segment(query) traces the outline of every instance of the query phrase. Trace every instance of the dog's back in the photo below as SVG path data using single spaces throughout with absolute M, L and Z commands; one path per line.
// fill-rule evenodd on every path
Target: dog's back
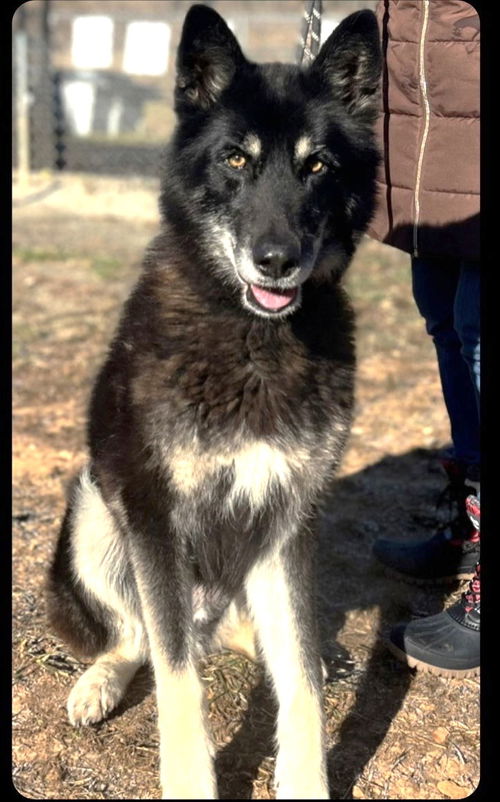
M 327 798 L 320 691 L 321 668 L 312 603 L 313 521 L 315 506 L 340 459 L 352 416 L 354 354 L 352 313 L 339 281 L 372 210 L 376 157 L 371 130 L 379 68 L 378 34 L 373 15 L 363 12 L 348 19 L 324 46 L 315 64 L 307 72 L 288 65 L 255 65 L 246 61 L 229 29 L 215 12 L 201 5 L 188 14 L 179 51 L 176 103 L 179 124 L 170 147 L 162 196 L 163 230 L 146 255 L 143 275 L 130 298 L 93 393 L 89 421 L 90 463 L 73 488 L 50 576 L 49 603 L 53 625 L 81 652 L 100 655 L 72 689 L 67 708 L 74 724 L 97 722 L 116 706 L 138 666 L 150 658 L 155 673 L 159 712 L 162 785 L 167 798 L 209 798 L 215 795 L 211 750 L 202 720 L 201 689 L 194 665 L 197 654 L 216 645 L 235 647 L 255 656 L 255 640 L 274 681 L 279 702 L 277 780 L 281 798 Z

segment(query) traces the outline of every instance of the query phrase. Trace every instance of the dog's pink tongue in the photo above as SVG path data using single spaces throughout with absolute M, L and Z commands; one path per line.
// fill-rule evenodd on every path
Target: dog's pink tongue
M 271 310 L 276 310 L 284 307 L 294 299 L 298 288 L 292 288 L 288 290 L 280 291 L 272 291 L 256 285 L 251 285 L 252 292 L 257 301 L 264 307 Z

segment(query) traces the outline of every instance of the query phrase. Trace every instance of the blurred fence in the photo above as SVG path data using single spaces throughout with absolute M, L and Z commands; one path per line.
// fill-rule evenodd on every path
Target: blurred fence
M 19 8 L 14 17 L 13 42 L 14 93 L 13 164 L 22 173 L 43 169 L 77 171 L 116 175 L 135 174 L 147 176 L 157 175 L 161 152 L 173 126 L 172 95 L 175 70 L 175 53 L 184 17 L 192 0 L 32 0 Z M 248 56 L 258 61 L 295 61 L 304 3 L 299 0 L 220 0 L 208 3 L 221 13 L 235 33 Z M 324 39 L 345 15 L 360 8 L 376 6 L 374 0 L 324 0 L 322 32 Z

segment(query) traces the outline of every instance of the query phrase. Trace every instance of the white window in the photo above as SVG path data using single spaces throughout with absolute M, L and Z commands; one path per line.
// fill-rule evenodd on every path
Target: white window
M 340 18 L 323 18 L 321 22 L 321 44 L 323 44 L 327 39 L 340 22 Z
M 95 88 L 90 82 L 78 81 L 64 82 L 62 91 L 66 116 L 71 131 L 79 136 L 85 136 L 92 132 L 92 128 L 95 104 Z
M 129 74 L 155 76 L 164 74 L 167 70 L 171 32 L 170 28 L 166 23 L 158 22 L 129 22 L 126 33 L 123 60 L 123 70 Z
M 88 69 L 107 68 L 111 66 L 113 61 L 113 20 L 107 16 L 98 16 L 88 15 L 77 17 L 73 20 L 72 31 L 72 47 L 71 52 L 73 65 L 78 68 Z

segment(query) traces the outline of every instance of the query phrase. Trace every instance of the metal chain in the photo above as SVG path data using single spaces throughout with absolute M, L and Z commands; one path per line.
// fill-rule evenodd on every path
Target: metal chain
M 300 65 L 305 66 L 312 62 L 318 53 L 320 48 L 321 28 L 322 0 L 310 0 L 305 3 L 298 57 L 298 61 Z

